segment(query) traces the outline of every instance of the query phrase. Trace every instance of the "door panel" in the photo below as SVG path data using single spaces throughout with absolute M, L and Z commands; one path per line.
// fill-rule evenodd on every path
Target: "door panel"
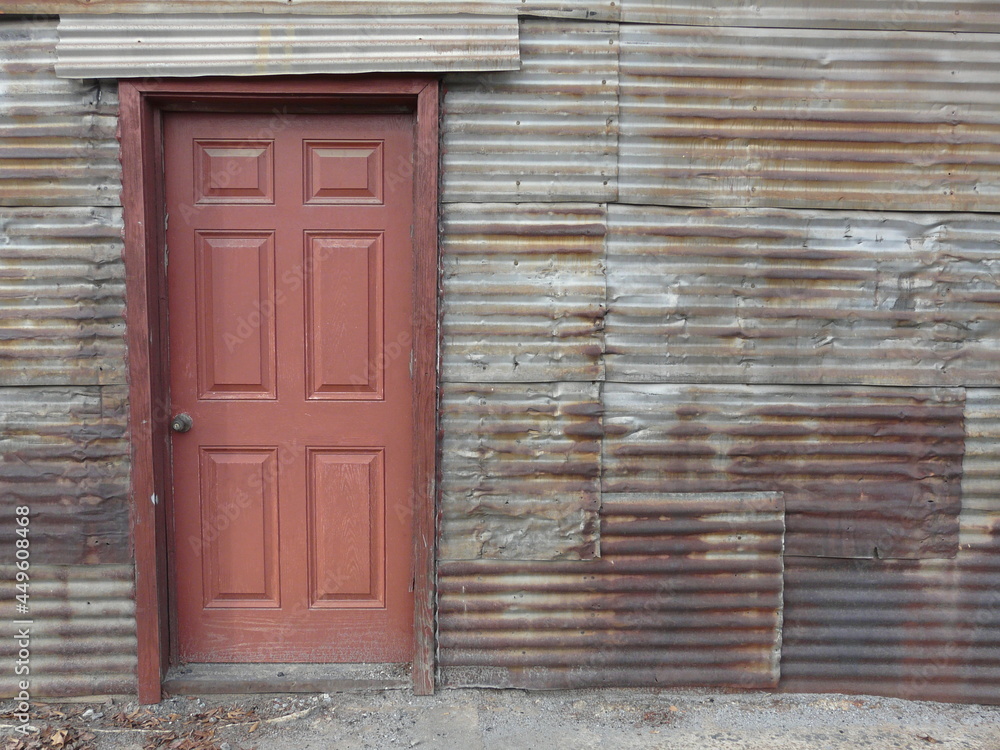
M 196 310 L 198 326 L 199 399 L 222 398 L 275 398 L 276 342 L 273 317 L 259 313 L 274 307 L 274 237 L 272 232 L 197 231 L 194 240 L 196 271 Z
M 278 511 L 276 479 L 276 448 L 246 449 L 204 448 L 201 452 L 201 539 L 202 575 L 205 607 L 279 607 Z
M 382 452 L 326 450 L 315 449 L 309 453 L 309 546 L 310 604 L 314 607 L 346 606 L 357 607 L 384 607 L 384 537 L 382 532 L 384 515 L 383 462 Z
M 368 365 L 382 361 L 383 336 L 382 327 L 383 305 L 383 239 L 381 234 L 368 233 L 338 234 L 311 232 L 306 236 L 305 280 L 307 303 L 307 367 L 308 399 L 382 398 L 382 368 Z
M 409 367 L 412 337 L 412 180 L 402 179 L 413 156 L 413 116 L 294 114 L 277 126 L 271 114 L 173 112 L 164 114 L 164 161 L 168 219 L 167 258 L 171 410 L 192 415 L 192 430 L 171 435 L 173 464 L 171 576 L 179 661 L 410 661 L 413 647 L 412 547 L 413 385 Z M 400 165 L 399 174 L 385 174 L 387 164 Z

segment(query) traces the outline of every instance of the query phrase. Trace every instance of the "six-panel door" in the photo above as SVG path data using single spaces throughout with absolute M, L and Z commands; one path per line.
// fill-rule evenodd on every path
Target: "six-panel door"
M 413 647 L 412 553 L 412 248 L 411 244 L 413 119 L 410 115 L 284 114 L 167 113 L 164 122 L 171 411 L 192 416 L 191 431 L 172 434 L 172 585 L 176 614 L 178 659 L 183 662 L 410 661 Z

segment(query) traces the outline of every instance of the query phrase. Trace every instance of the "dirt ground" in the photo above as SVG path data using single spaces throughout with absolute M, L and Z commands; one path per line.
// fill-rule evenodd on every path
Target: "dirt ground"
M 539 693 L 509 690 L 440 690 L 435 696 L 419 697 L 406 690 L 329 694 L 172 697 L 155 706 L 141 706 L 126 696 L 67 703 L 33 702 L 31 716 L 36 732 L 26 737 L 14 733 L 13 702 L 0 702 L 0 750 L 335 750 L 410 748 L 437 750 L 569 750 L 635 748 L 742 750 L 941 749 L 1000 750 L 1000 706 L 957 705 L 860 696 L 824 695 L 784 695 L 698 691 L 614 689 Z

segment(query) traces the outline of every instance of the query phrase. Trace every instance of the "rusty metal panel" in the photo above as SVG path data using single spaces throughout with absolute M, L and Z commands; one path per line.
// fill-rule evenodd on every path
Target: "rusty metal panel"
M 816 29 L 885 29 L 890 30 L 1000 32 L 1000 4 L 995 0 L 883 0 L 877 3 L 864 0 L 757 0 L 752 3 L 735 3 L 730 0 L 660 0 L 622 0 L 621 20 L 625 22 L 704 26 L 765 27 L 786 27 Z
M 243 0 L 85 0 L 4 0 L 0 13 L 41 14 L 119 14 L 254 13 L 273 14 L 357 15 L 393 16 L 450 14 L 523 15 L 594 20 L 619 20 L 621 0 L 404 0 L 400 2 L 386 2 L 382 0 L 254 0 L 252 5 Z
M 605 297 L 604 265 L 606 210 L 602 205 L 560 204 L 459 203 L 442 205 L 442 378 L 462 382 L 549 381 L 596 381 L 604 378 L 602 325 Z
M 598 555 L 598 511 L 600 503 L 601 422 L 598 384 L 584 383 L 473 384 L 444 383 L 441 406 L 441 520 L 439 559 L 493 558 L 523 560 L 588 559 Z
M 10 505 L 24 505 L 30 507 L 32 556 L 44 564 L 121 563 L 130 562 L 128 489 L 127 386 L 56 386 L 48 387 L 0 387 L 0 483 L 4 488 L 4 501 Z M 16 537 L 14 524 L 0 524 L 0 564 L 13 563 Z
M 54 76 L 54 56 L 56 36 L 54 19 L 19 19 L 0 16 L 0 205 L 36 206 L 65 205 L 115 205 L 119 204 L 120 170 L 116 137 L 117 91 L 112 83 L 95 81 L 63 81 Z
M 993 34 L 687 27 L 621 24 L 621 94 L 620 193 L 622 202 L 680 206 L 764 206 L 878 210 L 997 211 L 1000 207 L 1000 56 Z
M 1000 572 L 996 541 L 989 547 L 961 551 L 957 560 L 849 560 L 786 558 L 785 611 L 781 690 L 796 692 L 836 692 L 890 695 L 913 699 L 996 703 L 1000 658 L 1000 598 L 995 585 Z
M 618 25 L 528 19 L 521 22 L 521 70 L 509 73 L 449 76 L 446 83 L 441 134 L 443 172 L 441 200 L 445 202 L 477 201 L 607 201 L 617 197 L 618 85 Z
M 0 206 L 0 386 L 124 384 L 124 272 L 121 256 L 121 210 L 112 208 L 52 207 L 34 208 Z
M 62 15 L 59 22 L 56 71 L 60 77 L 83 78 L 182 77 L 213 75 L 254 76 L 284 74 L 447 71 L 466 70 L 510 70 L 519 68 L 517 20 L 510 17 L 477 15 L 324 17 L 233 13 L 196 14 L 114 15 Z
M 992 270 L 1000 260 L 995 238 L 1000 232 L 1000 219 L 990 215 L 838 212 L 773 209 L 680 209 L 611 205 L 608 210 L 608 312 L 606 320 L 607 374 L 608 380 L 648 382 L 919 385 L 993 385 L 1000 382 L 1000 285 Z
M 773 493 L 605 494 L 601 512 L 602 558 L 593 561 L 528 563 L 500 561 L 444 562 L 440 567 L 439 600 L 439 640 L 442 683 L 446 686 L 480 685 L 542 689 L 602 686 L 731 686 L 747 688 L 773 687 L 777 684 L 781 643 L 783 511 L 780 496 Z
M 1000 389 L 967 389 L 965 418 L 966 436 L 963 467 L 959 554 L 954 560 L 909 562 L 893 561 L 810 561 L 791 558 L 786 561 L 786 629 L 782 688 L 787 690 L 862 691 L 919 699 L 997 703 L 1000 674 L 1000 506 Z
M 603 390 L 604 429 L 603 492 L 710 492 L 730 490 L 784 492 L 787 516 L 786 554 L 843 557 L 928 558 L 955 556 L 957 550 L 963 432 L 963 390 L 802 386 L 643 385 L 608 383 Z
M 14 590 L 8 586 L 0 599 L 0 615 L 7 624 L 15 620 L 30 619 L 30 677 L 32 698 L 88 695 L 134 693 L 136 689 L 136 641 L 134 611 L 134 578 L 132 565 L 53 565 L 32 564 L 30 570 L 30 612 L 26 615 L 15 612 Z M 17 677 L 12 668 L 0 671 L 0 699 L 17 696 Z M 11 666 L 15 663 L 18 646 L 14 638 L 0 638 L 0 659 Z M 6 582 L 14 579 L 15 567 L 3 564 L 0 568 L 0 578 Z
M 1000 555 L 1000 450 L 1000 390 L 991 389 L 969 388 L 966 397 L 966 433 L 962 483 L 961 549 L 993 550 L 993 554 Z

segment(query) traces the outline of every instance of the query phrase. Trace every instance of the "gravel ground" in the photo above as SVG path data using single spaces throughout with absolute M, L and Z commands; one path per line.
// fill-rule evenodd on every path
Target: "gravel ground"
M 139 706 L 128 696 L 87 703 L 34 703 L 31 721 L 40 731 L 25 740 L 13 733 L 12 702 L 0 702 L 0 749 L 10 750 L 320 750 L 415 748 L 434 750 L 574 750 L 620 748 L 664 748 L 690 750 L 814 750 L 881 749 L 1000 750 L 1000 707 L 919 702 L 866 696 L 790 695 L 630 689 L 545 692 L 482 690 L 443 690 L 430 697 L 418 697 L 405 690 L 336 694 L 173 697 L 155 706 Z

